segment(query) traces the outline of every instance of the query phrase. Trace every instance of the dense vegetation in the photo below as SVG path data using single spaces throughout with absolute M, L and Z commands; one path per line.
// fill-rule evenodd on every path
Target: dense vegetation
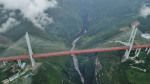
M 139 43 L 143 43 L 140 37 L 141 31 L 144 32 L 149 31 L 150 25 L 149 26 L 150 20 L 150 16 L 146 19 L 138 16 L 139 11 L 144 2 L 149 2 L 149 0 L 117 0 L 58 0 L 59 6 L 55 9 L 48 9 L 46 12 L 54 18 L 54 23 L 50 24 L 43 30 L 36 27 L 30 22 L 25 19 L 21 16 L 15 16 L 16 19 L 21 20 L 21 23 L 13 28 L 9 29 L 7 32 L 0 34 L 4 37 L 7 38 L 6 41 L 10 41 L 9 45 L 5 45 L 0 42 L 0 53 L 4 53 L 6 55 L 11 55 L 15 52 L 19 52 L 27 55 L 27 48 L 24 36 L 27 31 L 31 35 L 31 39 L 34 53 L 53 52 L 55 51 L 68 50 L 71 48 L 71 43 L 76 36 L 83 35 L 77 44 L 77 49 L 83 49 L 99 47 L 118 46 L 121 45 L 113 42 L 116 40 L 127 41 L 130 34 L 130 30 L 123 32 L 118 30 L 123 27 L 130 26 L 131 21 L 137 20 L 141 22 L 141 25 L 139 26 L 138 37 L 136 40 L 135 44 Z M 98 83 L 111 84 L 149 84 L 150 68 L 148 67 L 150 64 L 150 55 L 146 55 L 143 49 L 138 59 L 143 59 L 145 62 L 145 64 L 137 64 L 133 65 L 138 67 L 147 69 L 146 73 L 140 71 L 132 68 L 129 66 L 134 62 L 130 60 L 126 61 L 128 62 L 123 63 L 119 62 L 124 54 L 124 51 L 97 53 L 78 55 L 79 67 L 85 79 L 85 84 L 94 84 Z M 48 58 L 36 59 L 37 62 L 41 62 L 42 64 L 36 72 L 34 72 L 35 76 L 32 77 L 32 84 L 81 84 L 80 77 L 74 67 L 71 56 L 65 56 L 61 57 L 56 57 Z M 2 69 L 0 69 L 0 77 L 0 81 L 10 76 L 10 72 L 8 75 L 9 68 L 5 73 L 1 73 Z M 95 63 L 97 59 L 102 64 L 102 69 L 98 69 L 99 72 L 95 72 L 98 67 Z M 6 21 L 6 18 L 0 20 L 0 25 Z M 0 13 L 0 19 L 5 15 Z M 87 30 L 87 34 L 83 34 L 85 29 Z M 25 81 L 16 81 L 20 84 Z M 6 14 L 7 16 L 10 11 L 8 10 Z M 15 45 L 15 47 L 11 48 L 9 47 Z M 10 51 L 12 53 L 6 53 Z M 24 78 L 19 80 L 25 80 Z

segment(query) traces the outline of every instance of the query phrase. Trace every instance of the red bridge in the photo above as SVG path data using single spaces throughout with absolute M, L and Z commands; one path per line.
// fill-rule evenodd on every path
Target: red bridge
M 130 48 L 130 46 L 122 46 L 118 47 L 113 47 L 101 48 L 87 49 L 80 50 L 66 51 L 57 52 L 47 53 L 33 54 L 33 58 L 39 58 L 46 57 L 61 56 L 65 55 L 78 54 L 87 53 L 100 52 L 113 51 L 122 50 L 126 50 Z M 8 61 L 15 60 L 26 59 L 30 59 L 29 55 L 22 55 L 18 56 L 14 56 L 4 57 L 0 57 L 0 61 Z M 148 45 L 133 45 L 132 49 L 146 48 L 150 48 L 150 44 L 146 44 Z

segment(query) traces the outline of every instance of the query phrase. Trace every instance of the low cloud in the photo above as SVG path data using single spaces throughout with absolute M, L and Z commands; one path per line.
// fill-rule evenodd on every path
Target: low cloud
M 10 16 L 12 17 L 16 15 L 16 13 L 14 12 L 10 12 L 9 15 Z
M 4 5 L 4 9 L 11 10 L 20 10 L 22 15 L 30 21 L 36 26 L 42 29 L 47 25 L 53 22 L 53 21 L 52 17 L 48 16 L 49 15 L 44 12 L 49 8 L 53 8 L 57 7 L 57 1 L 55 0 L 49 0 L 51 1 L 47 0 L 0 0 L 0 4 L 3 4 Z
M 140 16 L 145 17 L 143 18 L 147 18 L 148 15 L 149 17 L 150 13 L 150 7 L 149 7 L 145 5 L 141 8 L 140 12 Z
M 9 29 L 19 24 L 20 22 L 15 19 L 10 17 L 11 18 L 7 18 L 9 19 L 4 23 L 2 25 L 0 28 L 0 33 L 4 33 Z

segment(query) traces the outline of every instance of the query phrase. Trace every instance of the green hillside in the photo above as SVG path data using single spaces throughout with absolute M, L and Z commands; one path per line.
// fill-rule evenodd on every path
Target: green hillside
M 28 51 L 24 34 L 28 32 L 31 40 L 31 44 L 33 49 L 33 53 L 44 53 L 60 51 L 70 50 L 72 45 L 72 41 L 76 38 L 81 35 L 81 39 L 76 43 L 76 49 L 83 49 L 105 47 L 118 46 L 122 46 L 122 44 L 114 42 L 117 40 L 127 42 L 131 32 L 131 28 L 125 31 L 121 31 L 118 29 L 125 27 L 130 27 L 132 22 L 136 20 L 140 22 L 140 26 L 138 26 L 138 31 L 135 40 L 134 44 L 137 45 L 142 44 L 146 44 L 150 43 L 150 41 L 143 38 L 141 38 L 141 34 L 149 31 L 150 25 L 150 16 L 144 18 L 139 16 L 139 12 L 144 3 L 150 3 L 149 0 L 103 0 L 57 0 L 59 6 L 53 9 L 50 8 L 44 12 L 53 18 L 54 22 L 48 25 L 43 29 L 38 28 L 32 23 L 23 17 L 23 15 L 19 15 L 20 11 L 16 9 L 16 16 L 12 17 L 16 19 L 21 23 L 9 29 L 5 32 L 0 34 L 0 57 L 17 55 L 21 55 L 28 54 Z M 150 67 L 150 55 L 146 55 L 145 51 L 143 48 L 138 58 L 139 61 L 140 59 L 146 62 L 137 64 L 132 61 L 134 60 L 129 60 L 123 63 L 121 61 L 125 51 L 103 52 L 98 53 L 82 54 L 76 55 L 79 62 L 79 68 L 85 80 L 85 84 L 149 84 Z M 43 64 L 36 70 L 32 73 L 36 74 L 27 78 L 27 79 L 22 76 L 18 79 L 10 83 L 13 84 L 82 84 L 80 77 L 77 71 L 75 70 L 72 58 L 71 56 L 59 56 L 61 57 L 42 58 L 38 58 L 34 60 Z M 0 82 L 14 74 L 9 71 L 12 69 L 12 65 L 18 63 L 15 61 L 10 61 L 6 67 L 0 68 Z M 1 12 L 4 10 L 0 4 L 0 29 L 2 26 L 2 24 L 6 22 L 9 17 L 10 10 L 8 10 L 4 13 Z M 139 70 L 131 68 L 131 63 L 134 67 L 138 67 L 147 70 L 147 72 L 143 72 Z M 23 60 L 23 62 L 30 63 L 30 60 Z M 131 53 L 131 56 L 134 56 L 134 49 Z M 32 72 L 33 71 L 29 71 L 25 74 Z M 86 29 L 87 33 L 84 33 Z

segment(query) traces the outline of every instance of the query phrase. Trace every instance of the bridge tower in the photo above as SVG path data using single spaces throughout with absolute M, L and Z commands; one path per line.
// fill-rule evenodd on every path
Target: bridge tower
M 32 58 L 33 54 L 32 49 L 29 36 L 27 31 L 26 34 L 27 35 L 25 35 L 28 48 L 30 58 L 32 65 L 33 68 L 35 65 L 35 61 L 33 57 Z
M 125 58 L 121 61 L 126 61 L 124 60 L 128 59 L 129 56 L 132 49 L 133 43 L 138 29 L 134 26 L 133 26 L 132 30 L 131 35 L 128 42 L 126 46 L 127 46 L 131 47 L 127 50 L 126 51 L 124 56 Z M 141 49 L 136 50 L 136 53 L 134 54 L 139 55 L 139 53 Z

